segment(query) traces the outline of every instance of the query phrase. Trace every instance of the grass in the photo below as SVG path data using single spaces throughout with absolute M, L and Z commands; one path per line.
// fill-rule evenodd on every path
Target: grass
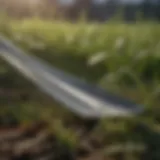
M 160 35 L 159 24 L 155 22 L 148 22 L 142 23 L 138 22 L 134 24 L 122 24 L 118 22 L 110 22 L 106 24 L 95 24 L 97 23 L 88 24 L 84 21 L 78 22 L 75 25 L 68 22 L 52 21 L 43 21 L 36 18 L 21 20 L 15 20 L 8 18 L 7 21 L 0 20 L 0 33 L 8 37 L 12 40 L 19 46 L 26 50 L 29 54 L 33 54 L 44 59 L 55 66 L 60 68 L 90 82 L 95 83 L 111 91 L 142 104 L 146 107 L 146 112 L 144 116 L 139 118 L 127 119 L 122 120 L 110 119 L 101 120 L 91 133 L 82 136 L 94 137 L 94 139 L 101 136 L 104 152 L 106 156 L 121 152 L 122 149 L 127 160 L 131 160 L 131 158 L 140 159 L 142 151 L 135 151 L 137 147 L 131 147 L 134 154 L 123 147 L 126 143 L 131 142 L 132 146 L 136 146 L 140 143 L 149 148 L 145 152 L 150 152 L 151 159 L 159 160 L 159 154 L 154 153 L 159 151 L 159 136 L 160 114 L 159 110 L 160 70 Z M 4 108 L 8 107 L 2 113 L 10 113 L 16 117 L 20 121 L 26 122 L 41 119 L 49 121 L 51 126 L 56 123 L 55 127 L 49 128 L 55 131 L 59 140 L 70 148 L 76 148 L 81 140 L 77 127 L 84 127 L 86 123 L 79 124 L 79 119 L 74 117 L 71 113 L 62 109 L 60 105 L 41 93 L 3 62 L 0 65 L 0 77 L 5 77 L 0 86 L 11 89 L 15 92 L 18 88 L 20 91 L 25 90 L 28 99 L 9 97 L 0 104 Z M 147 124 L 150 130 L 145 131 L 136 127 L 141 121 Z M 155 147 L 155 152 L 150 148 Z M 69 130 L 67 126 L 66 123 L 69 123 Z M 77 124 L 73 127 L 73 123 Z

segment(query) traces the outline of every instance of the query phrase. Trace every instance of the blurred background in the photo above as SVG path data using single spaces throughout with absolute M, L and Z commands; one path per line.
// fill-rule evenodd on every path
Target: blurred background
M 160 17 L 160 0 L 26 0 L 0 0 L 0 34 L 12 40 L 14 44 L 21 48 L 29 54 L 34 55 L 43 59 L 55 67 L 72 74 L 87 82 L 96 84 L 111 92 L 144 105 L 145 111 L 141 117 L 125 118 L 105 118 L 98 121 L 88 121 L 77 116 L 65 109 L 60 104 L 43 93 L 0 58 L 0 160 L 144 160 L 160 160 L 160 92 L 160 27 L 159 23 Z
M 96 21 L 103 22 L 113 17 L 118 12 L 124 12 L 120 14 L 124 15 L 123 16 L 123 19 L 127 21 L 132 21 L 136 19 L 138 13 L 140 14 L 141 18 L 148 19 L 154 19 L 159 20 L 160 16 L 159 9 L 160 4 L 159 0 L 46 0 L 48 1 L 40 0 L 30 0 L 26 1 L 14 0 L 1 0 L 0 3 L 1 12 L 7 12 L 7 14 L 18 18 L 34 16 L 38 16 L 47 18 L 58 19 L 63 17 L 64 18 L 68 20 L 77 20 L 83 12 L 85 14 L 85 18 L 89 21 Z

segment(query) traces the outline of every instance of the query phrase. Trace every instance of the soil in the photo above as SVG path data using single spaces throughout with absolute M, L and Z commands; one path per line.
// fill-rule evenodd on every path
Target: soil
M 50 134 L 47 129 L 47 124 L 40 122 L 27 126 L 16 126 L 8 127 L 10 126 L 4 127 L 0 126 L 0 159 L 3 160 L 105 160 L 103 159 L 101 150 L 97 149 L 87 140 L 89 138 L 83 139 L 83 140 L 79 146 L 76 151 L 71 151 L 63 145 L 59 143 L 54 134 Z

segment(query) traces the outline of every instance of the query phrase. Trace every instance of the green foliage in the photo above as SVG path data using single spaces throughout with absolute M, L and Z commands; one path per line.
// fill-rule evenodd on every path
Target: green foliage
M 74 150 L 78 145 L 79 141 L 78 137 L 75 132 L 75 131 L 65 127 L 63 124 L 64 123 L 60 120 L 53 120 L 55 121 L 51 123 L 51 128 L 61 144 L 63 144 L 68 148 L 71 150 Z
M 84 21 L 80 21 L 75 24 L 63 21 L 42 21 L 37 18 L 22 21 L 14 20 L 10 20 L 4 24 L 1 20 L 0 33 L 8 37 L 21 47 L 31 54 L 33 54 L 46 60 L 54 66 L 58 67 L 75 75 L 82 79 L 98 84 L 120 95 L 127 97 L 145 105 L 146 109 L 145 118 L 141 120 L 148 123 L 152 129 L 156 129 L 159 133 L 158 127 L 160 123 L 159 114 L 159 102 L 160 66 L 160 34 L 159 25 L 155 22 L 139 22 L 135 24 L 124 24 L 114 21 L 104 24 L 95 24 L 97 23 L 88 24 Z M 136 119 L 128 120 L 105 120 L 107 119 L 101 121 L 99 125 L 95 129 L 94 134 L 104 138 L 104 143 L 111 144 L 114 146 L 104 151 L 108 157 L 109 152 L 118 146 L 121 146 L 116 151 L 122 150 L 128 153 L 127 147 L 128 141 L 134 146 L 129 152 L 129 158 L 132 154 L 131 150 L 135 150 L 135 143 L 154 146 L 151 140 L 154 134 L 147 132 L 139 134 L 133 130 L 141 122 Z M 53 128 L 60 142 L 72 149 L 77 146 L 78 139 L 73 130 L 66 129 L 60 121 L 55 121 L 55 124 Z M 15 116 L 21 115 L 20 119 L 24 120 L 29 119 L 36 119 L 40 117 L 34 117 L 34 113 L 43 112 L 42 110 L 33 110 L 32 107 L 36 104 L 32 103 L 27 108 L 21 106 L 21 110 L 17 108 L 18 112 L 12 112 Z M 0 75 L 7 73 L 10 77 L 14 77 L 14 75 L 10 70 L 6 71 L 3 66 L 0 69 Z M 54 114 L 49 121 L 57 114 L 55 107 L 53 110 Z M 159 143 L 158 139 L 157 137 L 156 150 Z M 124 148 L 123 143 L 126 147 L 126 151 Z M 48 114 L 46 110 L 46 118 Z M 29 93 L 32 97 L 32 92 Z M 158 153 L 159 149 L 155 151 Z
M 92 24 L 82 23 L 72 24 L 68 22 L 48 21 L 42 21 L 38 18 L 26 20 L 10 22 L 7 29 L 8 32 L 4 31 L 4 27 L 0 27 L 0 31 L 2 32 L 23 48 L 32 53 L 47 60 L 55 66 L 56 66 L 72 73 L 84 79 L 101 84 L 102 82 L 105 87 L 109 84 L 108 86 L 116 84 L 121 85 L 133 86 L 138 88 L 152 88 L 154 92 L 153 86 L 155 82 L 158 83 L 160 79 L 160 74 L 159 67 L 160 57 L 159 48 L 160 50 L 159 40 L 160 36 L 159 25 L 154 22 L 133 24 L 122 24 L 114 22 L 110 22 L 109 24 Z

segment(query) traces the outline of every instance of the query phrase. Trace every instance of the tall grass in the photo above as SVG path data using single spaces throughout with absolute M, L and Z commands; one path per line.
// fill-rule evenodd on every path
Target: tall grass
M 119 83 L 133 85 L 140 85 L 137 87 L 144 88 L 141 86 L 146 84 L 149 89 L 155 88 L 158 84 L 160 80 L 160 72 L 159 67 L 160 63 L 159 49 L 160 51 L 160 37 L 159 24 L 154 22 L 150 23 L 122 24 L 114 22 L 99 25 L 95 23 L 89 24 L 82 22 L 74 24 L 68 22 L 52 21 L 42 21 L 36 18 L 20 21 L 12 20 L 8 20 L 8 24 L 1 25 L 0 29 L 1 33 L 5 34 L 26 50 L 43 58 L 49 61 L 54 65 L 62 68 L 84 78 L 106 85 L 109 83 Z
M 33 54 L 46 60 L 54 66 L 58 67 L 79 77 L 80 78 L 99 85 L 107 89 L 134 100 L 145 105 L 149 111 L 147 114 L 147 123 L 151 124 L 152 128 L 159 130 L 160 118 L 159 110 L 160 71 L 159 69 L 160 65 L 160 35 L 159 24 L 155 22 L 148 22 L 144 23 L 138 22 L 134 24 L 124 24 L 114 21 L 103 24 L 91 23 L 89 24 L 84 21 L 80 21 L 75 24 L 63 21 L 43 21 L 37 18 L 27 19 L 21 21 L 8 18 L 7 20 L 1 18 L 0 24 L 0 33 L 14 41 L 14 43 L 26 50 L 29 54 Z M 130 122 L 118 122 L 114 120 L 110 123 L 102 122 L 98 128 L 95 128 L 94 136 L 102 135 L 107 142 L 112 143 L 119 143 L 130 140 L 136 143 L 135 139 L 139 139 L 139 135 L 130 126 Z M 63 134 L 58 137 L 68 145 L 75 146 L 76 137 L 72 132 L 67 130 L 66 132 L 66 138 Z M 58 132 L 64 132 L 63 126 L 55 129 Z M 71 143 L 69 140 L 70 135 L 74 135 Z M 152 137 L 151 135 L 147 134 L 146 136 Z M 113 150 L 114 146 L 109 149 Z M 108 155 L 109 150 L 105 153 Z M 149 139 L 147 142 L 146 143 L 150 143 Z M 122 150 L 124 147 L 120 147 Z
M 124 24 L 114 21 L 109 22 L 105 24 L 90 23 L 89 25 L 85 20 L 75 23 L 71 23 L 64 21 L 43 21 L 37 18 L 34 18 L 22 20 L 13 20 L 4 16 L 1 20 L 0 32 L 14 41 L 15 43 L 29 52 L 47 60 L 55 66 L 72 73 L 81 78 L 98 84 L 120 94 L 128 96 L 132 99 L 136 100 L 147 105 L 155 105 L 160 102 L 158 99 L 159 95 L 160 69 L 159 71 L 160 63 L 160 35 L 159 24 L 155 22 L 138 22 L 134 24 Z

